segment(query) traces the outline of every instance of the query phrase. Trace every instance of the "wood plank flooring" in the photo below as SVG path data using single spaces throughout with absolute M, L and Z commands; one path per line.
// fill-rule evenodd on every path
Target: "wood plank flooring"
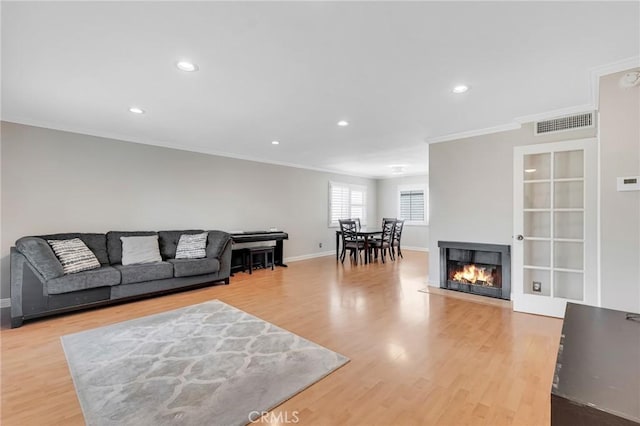
M 352 362 L 290 399 L 272 412 L 271 420 L 292 419 L 295 412 L 300 425 L 549 425 L 549 394 L 561 327 L 561 320 L 511 312 L 508 308 L 417 291 L 425 286 L 427 274 L 427 253 L 406 251 L 404 260 L 355 266 L 337 263 L 332 256 L 291 263 L 289 268 L 255 271 L 253 275 L 237 273 L 229 286 L 218 286 L 27 323 L 20 329 L 1 331 L 1 425 L 80 425 L 84 422 L 59 338 L 63 335 L 215 299 L 225 302 L 349 357 Z

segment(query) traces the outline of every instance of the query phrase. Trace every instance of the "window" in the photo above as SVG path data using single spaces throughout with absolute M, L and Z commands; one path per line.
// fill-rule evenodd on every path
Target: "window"
M 398 206 L 398 218 L 405 220 L 405 224 L 412 225 L 426 225 L 428 221 L 427 196 L 426 185 L 400 185 L 398 188 L 398 195 L 399 199 Z
M 329 185 L 329 226 L 339 226 L 338 219 L 359 218 L 362 225 L 366 225 L 366 205 L 367 189 L 365 186 L 345 184 L 344 183 L 330 182 Z

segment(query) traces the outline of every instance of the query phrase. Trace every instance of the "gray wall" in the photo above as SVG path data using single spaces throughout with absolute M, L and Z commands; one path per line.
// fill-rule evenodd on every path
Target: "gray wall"
M 429 155 L 430 199 L 430 230 L 429 285 L 439 286 L 439 252 L 437 244 L 439 240 L 503 244 L 512 245 L 513 215 L 513 148 L 516 146 L 592 137 L 596 135 L 594 129 L 587 129 L 534 137 L 533 124 L 528 124 L 519 129 L 430 145 Z
M 105 232 L 111 230 L 150 230 L 195 228 L 233 230 L 250 230 L 276 227 L 287 231 L 291 239 L 285 243 L 285 257 L 296 257 L 335 249 L 335 229 L 328 228 L 328 180 L 368 185 L 368 222 L 377 223 L 376 180 L 299 169 L 132 143 L 10 123 L 2 123 L 2 229 L 1 252 L 2 264 L 0 297 L 9 298 L 8 250 L 19 237 L 36 234 L 74 231 L 83 232 Z
M 428 191 L 429 175 L 422 175 L 420 176 L 413 176 L 383 179 L 378 180 L 377 201 L 378 225 L 384 217 L 398 217 L 398 186 L 412 184 L 424 184 Z M 429 246 L 429 227 L 422 225 L 405 225 L 403 230 L 402 241 L 403 246 L 418 249 L 428 250 Z
M 617 192 L 616 187 L 616 177 L 640 175 L 640 87 L 628 88 L 621 88 L 618 83 L 623 73 L 619 73 L 600 78 L 600 137 L 601 255 L 601 298 L 603 306 L 628 311 L 640 312 L 640 192 Z

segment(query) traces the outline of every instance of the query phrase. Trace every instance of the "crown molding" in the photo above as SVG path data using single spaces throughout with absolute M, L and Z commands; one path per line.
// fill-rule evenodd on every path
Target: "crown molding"
M 165 141 L 141 139 L 141 138 L 109 132 L 97 131 L 76 127 L 60 125 L 41 121 L 9 116 L 10 117 L 3 116 L 0 121 L 35 127 L 72 133 L 126 142 L 172 149 L 234 159 L 286 167 L 301 169 L 338 175 L 370 179 L 377 179 L 378 177 L 371 175 L 352 173 L 331 169 L 308 166 L 292 163 L 269 160 L 256 157 L 237 154 L 213 150 L 201 147 L 181 145 Z
M 427 144 L 438 143 L 484 135 L 496 133 L 505 131 L 514 130 L 521 128 L 521 124 L 516 122 L 485 128 L 445 135 L 424 139 Z

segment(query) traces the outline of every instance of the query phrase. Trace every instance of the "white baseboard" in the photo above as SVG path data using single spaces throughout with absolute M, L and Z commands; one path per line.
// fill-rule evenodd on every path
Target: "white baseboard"
M 333 251 L 328 251 L 308 254 L 304 255 L 297 256 L 285 258 L 284 261 L 286 263 L 299 261 L 311 259 L 315 258 L 328 256 L 335 255 L 335 250 L 331 250 Z
M 2 298 L 4 299 L 0 299 L 0 308 L 5 308 L 10 307 L 11 303 L 10 298 Z
M 405 250 L 416 251 L 425 252 L 429 252 L 429 249 L 424 247 L 403 246 L 402 246 L 402 249 Z
M 289 257 L 284 259 L 284 263 L 306 260 L 315 258 L 328 256 L 335 255 L 335 250 L 331 250 L 333 251 L 328 251 L 308 254 L 304 255 Z M 403 246 L 402 249 L 405 250 L 412 251 L 429 252 L 429 248 L 419 247 Z

